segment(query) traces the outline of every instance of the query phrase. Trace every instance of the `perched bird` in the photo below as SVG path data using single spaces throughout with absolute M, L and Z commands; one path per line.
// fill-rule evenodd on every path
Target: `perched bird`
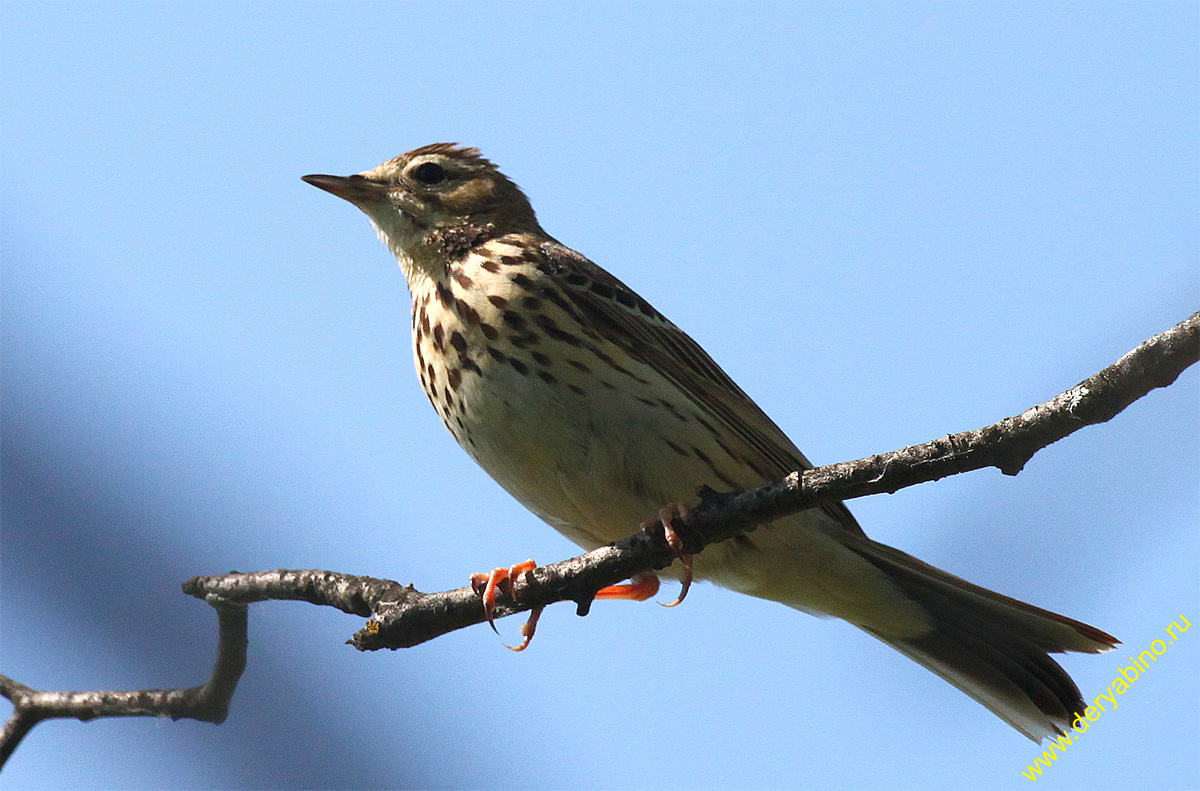
M 412 298 L 413 351 L 420 383 L 442 420 L 465 450 L 508 492 L 565 536 L 588 550 L 624 538 L 656 513 L 667 529 L 703 485 L 722 491 L 758 485 L 812 465 L 787 437 L 694 341 L 620 280 L 543 231 L 524 192 L 475 149 L 440 143 L 416 149 L 355 176 L 309 175 L 304 180 L 362 209 L 402 267 Z M 1036 742 L 1066 729 L 1085 706 L 1076 684 L 1048 653 L 1108 651 L 1118 641 L 1095 627 L 986 590 L 867 537 L 846 507 L 840 503 L 791 515 L 708 549 L 694 558 L 694 577 L 814 614 L 843 618 L 939 675 Z M 644 577 L 609 594 L 643 599 L 658 583 Z M 505 574 L 488 577 L 490 597 Z

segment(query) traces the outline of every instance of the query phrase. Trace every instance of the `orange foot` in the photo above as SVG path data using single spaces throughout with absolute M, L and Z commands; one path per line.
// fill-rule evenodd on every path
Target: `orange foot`
M 478 573 L 472 574 L 470 579 L 473 590 L 480 597 L 488 624 L 498 633 L 494 621 L 494 615 L 496 607 L 496 597 L 498 591 L 515 601 L 513 579 L 537 567 L 536 562 L 531 559 L 508 568 L 496 568 L 489 574 Z M 520 630 L 524 640 L 520 646 L 505 646 L 514 651 L 523 651 L 529 644 L 534 634 L 537 622 L 544 607 L 537 607 L 532 610 L 529 618 Z
M 496 568 L 489 574 L 480 573 L 472 574 L 470 580 L 475 594 L 480 597 L 488 624 L 498 633 L 494 620 L 497 594 L 502 594 L 515 601 L 513 582 L 515 578 L 536 568 L 536 562 L 531 559 L 508 568 Z M 671 524 L 676 517 L 686 522 L 695 511 L 691 506 L 674 504 L 660 509 L 657 519 L 643 523 L 642 529 L 651 529 L 661 525 L 666 541 L 675 552 L 683 568 L 680 593 L 676 600 L 663 606 L 674 607 L 681 603 L 686 596 L 693 579 L 692 555 L 683 551 L 683 542 Z M 606 586 L 595 593 L 596 599 L 620 599 L 643 601 L 654 596 L 659 591 L 660 581 L 654 572 L 645 572 L 633 576 L 629 583 Z M 524 641 L 518 646 L 505 646 L 514 651 L 522 651 L 530 644 L 544 606 L 532 608 L 529 619 L 520 628 Z
M 683 551 L 683 542 L 671 524 L 676 517 L 686 523 L 692 516 L 695 509 L 690 506 L 682 504 L 672 504 L 661 508 L 656 519 L 648 520 L 641 525 L 644 530 L 653 529 L 661 525 L 666 541 L 675 553 L 682 566 L 683 571 L 681 575 L 681 590 L 676 600 L 662 606 L 675 607 L 685 599 L 693 579 L 693 568 L 692 555 Z
M 638 601 L 644 601 L 654 596 L 658 591 L 660 586 L 659 579 L 654 572 L 644 572 L 633 576 L 628 584 L 617 584 L 604 587 L 595 594 L 596 599 L 620 599 Z

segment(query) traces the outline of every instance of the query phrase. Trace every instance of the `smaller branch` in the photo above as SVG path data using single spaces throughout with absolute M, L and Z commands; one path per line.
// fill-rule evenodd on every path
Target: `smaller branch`
M 219 724 L 226 718 L 230 702 L 246 663 L 248 612 L 245 606 L 216 603 L 219 622 L 219 647 L 212 675 L 205 685 L 190 688 L 123 691 L 38 691 L 0 674 L 0 693 L 14 704 L 14 709 L 0 734 L 0 767 L 2 767 L 27 733 L 42 720 L 57 718 L 74 718 L 85 721 L 100 717 L 145 716 L 169 717 L 173 719 L 187 718 Z
M 410 586 L 403 586 L 394 581 L 322 570 L 278 570 L 243 573 L 233 573 L 193 578 L 182 584 L 183 593 L 207 600 L 215 606 L 222 604 L 247 605 L 252 603 L 273 600 L 305 601 L 316 605 L 331 606 L 349 614 L 369 617 L 381 601 L 401 601 L 416 591 Z

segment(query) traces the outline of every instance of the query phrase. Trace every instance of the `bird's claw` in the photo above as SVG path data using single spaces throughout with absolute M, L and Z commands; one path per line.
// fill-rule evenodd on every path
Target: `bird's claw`
M 536 568 L 537 564 L 532 559 L 507 568 L 495 568 L 489 573 L 472 574 L 470 580 L 472 588 L 481 601 L 486 619 L 493 630 L 499 633 L 495 623 L 496 600 L 498 595 L 507 596 L 512 602 L 516 600 L 513 582 L 517 577 Z M 673 504 L 660 509 L 657 518 L 643 523 L 642 528 L 648 530 L 661 527 L 667 543 L 674 552 L 682 567 L 680 592 L 675 601 L 661 605 L 674 608 L 685 599 L 693 580 L 693 556 L 684 550 L 684 543 L 672 523 L 677 517 L 686 523 L 694 513 L 694 508 L 681 504 Z M 652 571 L 634 575 L 630 583 L 607 586 L 596 593 L 595 598 L 645 600 L 655 595 L 659 588 L 659 579 Z M 523 651 L 531 641 L 536 629 L 536 625 L 544 607 L 539 606 L 532 609 L 529 618 L 521 627 L 522 643 L 518 646 L 505 646 L 514 651 Z
M 674 607 L 681 603 L 687 595 L 693 580 L 693 556 L 684 551 L 684 543 L 671 523 L 677 517 L 686 523 L 694 513 L 695 509 L 685 504 L 671 504 L 660 509 L 657 518 L 643 523 L 642 528 L 648 530 L 661 526 L 666 542 L 675 553 L 682 567 L 682 572 L 680 576 L 681 589 L 677 599 L 670 603 L 659 603 L 663 606 Z
M 522 643 L 518 646 L 513 646 L 505 644 L 505 647 L 515 652 L 521 652 L 529 645 L 534 635 L 537 622 L 545 606 L 539 606 L 532 609 L 529 617 L 526 622 L 522 624 L 520 631 L 523 637 Z
M 498 592 L 513 601 L 516 599 L 512 580 L 537 567 L 536 562 L 531 559 L 507 568 L 495 568 L 489 574 L 479 573 L 472 574 L 470 578 L 471 586 L 476 595 L 480 597 L 484 610 L 486 620 L 494 631 L 499 633 L 494 621 L 496 606 L 496 599 Z M 524 639 L 520 646 L 505 646 L 515 651 L 523 651 L 529 644 L 535 631 L 537 621 L 544 607 L 537 607 L 532 610 L 529 618 L 521 628 L 521 633 Z

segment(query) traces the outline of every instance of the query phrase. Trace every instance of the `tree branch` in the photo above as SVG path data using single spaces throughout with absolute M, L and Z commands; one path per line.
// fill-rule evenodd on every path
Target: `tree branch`
M 14 704 L 14 709 L 0 734 L 0 768 L 5 763 L 27 733 L 42 720 L 58 718 L 74 718 L 85 721 L 101 717 L 145 716 L 169 717 L 173 719 L 187 718 L 219 724 L 225 720 L 231 700 L 246 663 L 248 613 L 246 606 L 210 601 L 217 610 L 219 622 L 219 641 L 217 658 L 209 681 L 202 686 L 176 689 L 121 691 L 38 691 L 0 674 L 0 693 Z
M 1037 451 L 1083 427 L 1107 421 L 1154 388 L 1167 386 L 1200 358 L 1200 312 L 1172 328 L 1144 342 L 1115 363 L 1054 398 L 998 423 L 888 453 L 799 472 L 758 488 L 725 494 L 702 490 L 701 504 L 685 524 L 675 524 L 690 554 L 791 513 L 822 504 L 887 492 L 991 465 L 1014 476 Z M 350 614 L 373 617 L 348 642 L 361 650 L 407 647 L 485 620 L 479 598 L 469 586 L 430 595 L 392 581 L 319 570 L 278 570 L 193 578 L 182 585 L 185 593 L 205 599 L 217 609 L 220 623 L 220 647 L 212 677 L 203 687 L 169 690 L 70 692 L 40 692 L 0 675 L 0 693 L 14 703 L 14 711 L 0 736 L 0 767 L 28 731 L 41 720 L 57 717 L 164 716 L 222 722 L 245 663 L 247 604 L 270 600 L 297 600 L 335 607 Z M 622 541 L 527 573 L 514 584 L 514 597 L 498 601 L 496 616 L 504 616 L 562 601 L 576 601 L 580 615 L 586 614 L 596 591 L 643 571 L 666 567 L 676 558 L 659 530 L 637 533 Z

